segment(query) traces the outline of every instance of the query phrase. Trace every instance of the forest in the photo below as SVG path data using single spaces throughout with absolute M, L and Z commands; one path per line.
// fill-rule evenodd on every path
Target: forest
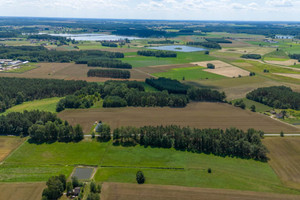
M 223 38 L 205 38 L 205 40 L 209 42 L 222 43 L 232 43 L 232 42 Z
M 174 148 L 183 151 L 188 151 L 196 153 L 201 153 L 212 154 L 222 156 L 237 157 L 247 159 L 253 159 L 265 162 L 268 160 L 267 155 L 267 149 L 262 143 L 261 139 L 265 133 L 251 129 L 245 132 L 236 128 L 232 128 L 224 130 L 218 129 L 195 129 L 188 127 L 182 127 L 175 125 L 168 126 L 145 126 L 140 128 L 132 127 L 124 127 L 118 128 L 113 131 L 113 145 L 131 146 L 140 145 L 147 147 L 148 146 L 162 148 Z M 106 129 L 99 132 L 101 138 L 106 138 L 106 142 L 110 140 L 110 129 Z
M 262 58 L 260 54 L 245 54 L 241 56 L 241 58 L 250 59 L 261 59 Z
M 34 111 L 24 111 L 23 113 L 15 112 L 10 113 L 6 115 L 0 115 L 0 135 L 12 135 L 25 137 L 26 136 L 31 136 L 31 141 L 36 143 L 53 142 L 57 141 L 64 142 L 79 141 L 83 139 L 83 134 L 81 126 L 77 125 L 74 127 L 70 126 L 67 121 L 63 121 L 54 114 L 49 112 L 44 112 L 36 110 Z
M 103 41 L 105 42 L 101 42 L 101 45 L 107 47 L 114 47 L 114 48 L 119 46 L 115 43 L 113 42 L 109 42 Z
M 157 51 L 144 50 L 142 51 L 138 51 L 137 54 L 141 56 L 145 56 L 160 57 L 172 57 L 176 58 L 177 57 L 177 53 L 170 51 L 165 51 L 161 50 Z
M 90 69 L 87 74 L 88 77 L 100 77 L 111 78 L 128 79 L 130 78 L 130 71 L 126 70 L 107 69 Z
M 7 109 L 15 105 L 20 104 L 26 101 L 31 101 L 33 100 L 54 97 L 60 97 L 72 94 L 78 90 L 82 88 L 87 86 L 87 82 L 83 81 L 70 81 L 50 79 L 37 79 L 15 78 L 10 78 L 0 77 L 0 112 L 4 112 Z
M 119 60 L 109 59 L 105 58 L 101 59 L 97 58 L 99 59 L 88 60 L 87 63 L 87 65 L 91 67 L 96 67 L 113 68 L 128 69 L 132 69 L 132 65 L 127 63 L 123 63 L 123 62 Z M 81 62 L 82 64 L 82 59 Z M 78 61 L 77 63 L 79 63 Z
M 93 50 L 73 51 L 61 51 L 49 50 L 44 47 L 40 46 L 0 46 L 0 50 L 1 58 L 4 59 L 13 59 L 26 60 L 32 62 L 67 62 L 76 61 L 87 57 L 89 58 L 93 57 L 94 58 L 104 57 L 109 58 L 124 58 L 124 54 L 123 53 L 115 52 L 109 52 Z
M 170 93 L 179 94 L 187 94 L 187 89 L 188 91 L 189 86 L 185 85 L 180 82 L 176 80 L 169 79 L 169 78 L 160 77 L 157 79 L 152 79 L 154 78 L 147 79 L 144 81 L 148 84 L 157 89 L 161 91 L 166 90 Z
M 206 41 L 208 42 L 189 42 L 185 43 L 188 45 L 195 46 L 202 46 L 207 48 L 216 49 L 220 49 L 222 48 L 218 43 L 210 41 Z
M 284 86 L 271 86 L 273 87 L 269 87 L 259 88 L 249 93 L 248 93 L 246 97 L 251 100 L 256 101 L 274 108 L 281 109 L 291 109 L 300 110 L 300 93 L 294 92 L 291 88 Z

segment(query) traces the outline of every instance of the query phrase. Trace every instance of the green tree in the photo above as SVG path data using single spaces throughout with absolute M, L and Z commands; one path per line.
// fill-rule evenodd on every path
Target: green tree
M 92 193 L 88 194 L 87 200 L 100 200 L 100 195 L 97 193 Z
M 138 171 L 136 175 L 136 180 L 138 184 L 142 184 L 145 183 L 145 177 L 142 171 Z
M 75 176 L 74 176 L 71 178 L 73 187 L 74 188 L 79 186 L 79 181 L 77 177 Z
M 256 108 L 255 105 L 252 105 L 250 108 L 252 112 L 256 112 Z

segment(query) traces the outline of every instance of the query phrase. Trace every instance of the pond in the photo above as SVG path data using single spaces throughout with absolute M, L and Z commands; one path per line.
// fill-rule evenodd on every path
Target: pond
M 164 46 L 152 47 L 148 47 L 149 49 L 164 50 L 170 51 L 185 52 L 193 52 L 202 51 L 206 51 L 207 49 L 197 47 L 193 47 L 181 45 L 171 45 L 169 46 Z
M 65 37 L 76 40 L 77 41 L 112 41 L 123 40 L 127 38 L 128 39 L 130 40 L 141 39 L 137 37 L 121 36 L 116 35 L 100 34 L 67 34 L 61 33 L 59 34 L 50 34 L 48 35 L 56 36 L 60 36 Z
M 80 167 L 76 168 L 72 176 L 72 177 L 76 177 L 80 180 L 86 180 L 90 179 L 93 173 L 94 169 L 94 168 L 83 167 Z

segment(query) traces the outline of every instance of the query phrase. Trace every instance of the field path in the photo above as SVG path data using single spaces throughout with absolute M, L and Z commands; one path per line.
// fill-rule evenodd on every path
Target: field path
M 270 200 L 293 200 L 300 199 L 300 196 L 265 193 L 246 191 L 229 190 L 219 189 L 193 188 L 177 186 L 151 185 L 147 184 L 141 185 L 136 184 L 116 183 L 104 183 L 102 187 L 101 199 L 104 200 L 162 200 L 242 200 L 255 200 L 259 199 Z

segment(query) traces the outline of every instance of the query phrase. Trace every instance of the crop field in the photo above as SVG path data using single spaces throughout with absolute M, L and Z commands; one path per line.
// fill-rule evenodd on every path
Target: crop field
M 87 73 L 89 69 L 100 69 L 97 67 L 89 67 L 86 65 L 71 63 L 38 63 L 39 67 L 35 69 L 22 73 L 0 73 L 0 77 L 15 77 L 34 78 L 53 79 L 76 80 L 85 80 L 91 82 L 103 82 L 107 80 L 112 80 L 108 78 L 92 77 L 87 77 Z M 148 75 L 143 72 L 132 69 L 131 72 L 131 79 L 134 80 L 143 80 L 146 78 L 150 77 L 150 75 Z
M 0 136 L 0 162 L 4 160 L 9 154 L 24 142 L 25 140 L 26 139 L 22 138 L 11 136 Z
M 150 57 L 134 55 L 132 53 L 128 54 L 125 58 L 121 59 L 123 61 L 129 63 L 134 67 L 142 67 L 151 66 L 162 65 L 181 64 L 193 62 L 204 61 L 213 60 L 214 58 L 208 55 L 205 55 L 204 52 L 188 52 L 190 53 L 182 52 L 177 52 L 177 58 L 164 58 Z
M 298 64 L 300 64 L 298 61 L 299 60 L 291 59 L 280 59 L 282 58 L 277 59 L 271 58 L 273 59 L 267 59 L 266 57 L 265 62 L 268 63 L 278 65 L 287 66 L 291 66 L 295 64 L 296 62 L 296 66 Z
M 300 71 L 299 74 L 295 74 L 281 73 L 275 73 L 273 74 L 283 76 L 295 79 L 300 79 Z
M 88 133 L 95 121 L 100 120 L 110 125 L 114 129 L 123 126 L 136 126 L 138 127 L 148 125 L 169 125 L 176 124 L 182 126 L 188 126 L 198 128 L 220 128 L 224 129 L 226 128 L 235 127 L 246 130 L 252 128 L 262 130 L 268 133 L 278 133 L 281 131 L 292 133 L 299 132 L 300 130 L 292 126 L 290 126 L 272 119 L 266 116 L 237 108 L 225 103 L 190 103 L 186 108 L 163 108 L 155 107 L 138 108 L 134 107 L 120 108 L 81 109 L 82 110 L 66 110 L 58 114 L 59 117 L 70 122 L 72 124 L 81 124 L 83 128 L 84 132 Z
M 232 78 L 233 77 L 245 76 L 249 76 L 249 72 L 240 68 L 236 67 L 232 65 L 218 60 L 213 60 L 215 61 L 198 62 L 192 63 L 196 65 L 206 67 L 208 63 L 215 65 L 215 69 L 205 69 L 204 71 L 220 75 Z
M 184 80 L 193 80 L 220 79 L 225 78 L 224 76 L 205 71 L 205 68 L 201 67 L 187 67 L 183 68 L 177 68 L 166 71 L 168 72 L 157 73 L 151 74 L 157 77 L 164 77 L 179 80 L 179 81 Z
M 138 200 L 142 199 L 147 200 L 154 200 L 152 199 L 161 200 L 220 200 L 218 199 L 227 200 L 238 199 L 255 200 L 259 199 L 270 200 L 279 200 L 283 199 L 290 200 L 299 199 L 299 196 L 291 195 L 282 195 L 266 193 L 251 192 L 231 190 L 214 189 L 202 188 L 192 188 L 175 186 L 149 185 L 150 184 L 142 185 L 133 184 L 117 183 L 104 183 L 102 187 L 101 200 Z
M 255 47 L 244 47 L 234 48 L 236 47 L 228 48 L 224 48 L 218 51 L 221 52 L 230 52 L 240 54 L 257 54 L 264 55 L 273 51 L 274 51 L 274 48 L 259 47 L 253 46 Z
M 267 138 L 262 141 L 266 145 L 270 152 L 269 155 L 270 159 L 269 164 L 274 170 L 282 181 L 282 182 L 291 187 L 295 188 L 300 189 L 300 170 L 299 168 L 300 160 L 299 156 L 300 150 L 299 142 L 300 144 L 300 138 L 296 137 L 292 137 L 288 138 L 284 137 L 285 138 Z
M 29 110 L 27 111 L 34 110 L 38 110 L 51 112 L 55 113 L 56 111 L 56 106 L 60 99 L 63 99 L 58 97 L 52 97 L 54 98 L 49 98 L 40 100 L 36 100 L 22 103 L 22 104 L 17 105 L 10 108 L 3 113 L 0 114 L 5 114 L 3 115 L 13 112 L 22 112 L 25 110 Z
M 26 200 L 40 200 L 42 195 L 43 190 L 46 186 L 45 183 L 0 183 L 1 199 L 6 200 L 15 200 L 19 199 Z
M 142 170 L 146 177 L 146 184 L 159 184 L 174 185 L 194 187 L 202 187 L 232 189 L 291 194 L 300 194 L 300 192 L 290 189 L 283 185 L 269 165 L 266 163 L 250 160 L 210 155 L 179 151 L 172 149 L 153 148 L 140 146 L 132 147 L 113 146 L 111 142 L 103 143 L 86 139 L 78 143 L 60 143 L 44 144 L 38 145 L 27 142 L 4 162 L 0 169 L 0 182 L 21 182 L 46 181 L 48 177 L 62 173 L 69 177 L 74 167 L 81 166 L 81 163 L 88 165 L 98 166 L 98 170 L 94 177 L 95 181 L 100 182 L 108 182 L 106 181 L 135 183 L 135 175 L 138 170 Z M 212 168 L 212 174 L 207 173 L 207 168 Z

